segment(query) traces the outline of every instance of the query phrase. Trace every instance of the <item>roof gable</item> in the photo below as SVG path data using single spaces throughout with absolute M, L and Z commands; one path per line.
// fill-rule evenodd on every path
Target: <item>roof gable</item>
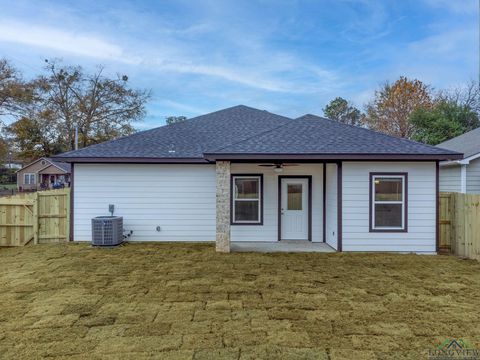
M 33 172 L 38 172 L 50 166 L 54 166 L 63 172 L 68 173 L 69 173 L 71 169 L 71 165 L 67 163 L 54 160 L 54 159 L 46 157 L 41 157 L 28 164 L 22 168 L 17 171 L 17 172 L 26 170 L 30 167 L 34 165 L 39 163 L 39 162 L 44 160 L 45 164 L 40 164 L 42 165 L 37 167 L 39 168 Z
M 39 162 L 43 160 L 44 161 L 47 163 L 40 165 L 42 166 L 38 166 L 40 169 L 44 167 L 49 165 L 51 163 L 49 159 L 45 157 L 42 157 L 35 160 L 24 166 L 20 169 L 15 172 L 18 172 L 26 170 Z

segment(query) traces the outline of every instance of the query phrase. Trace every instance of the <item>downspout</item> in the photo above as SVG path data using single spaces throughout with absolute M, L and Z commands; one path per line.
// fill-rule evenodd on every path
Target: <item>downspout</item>
M 464 194 L 467 192 L 467 164 L 461 164 L 461 168 L 460 187 L 460 192 Z

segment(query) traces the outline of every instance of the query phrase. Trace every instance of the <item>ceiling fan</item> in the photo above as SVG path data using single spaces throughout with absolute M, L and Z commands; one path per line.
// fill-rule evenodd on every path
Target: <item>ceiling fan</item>
M 267 167 L 273 167 L 275 172 L 279 173 L 282 172 L 284 167 L 293 166 L 298 166 L 298 164 L 288 163 L 270 163 L 268 164 L 261 164 L 258 166 Z

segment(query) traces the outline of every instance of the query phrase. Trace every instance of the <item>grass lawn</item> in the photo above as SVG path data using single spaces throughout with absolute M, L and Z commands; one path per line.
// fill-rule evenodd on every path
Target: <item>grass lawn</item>
M 463 338 L 480 349 L 480 263 L 447 256 L 429 256 L 378 254 L 258 254 L 254 253 L 216 254 L 212 245 L 178 244 L 127 245 L 116 249 L 96 249 L 84 244 L 44 245 L 0 249 L 0 358 L 27 359 L 48 356 L 72 359 L 120 358 L 205 359 L 427 359 L 427 352 L 448 338 Z

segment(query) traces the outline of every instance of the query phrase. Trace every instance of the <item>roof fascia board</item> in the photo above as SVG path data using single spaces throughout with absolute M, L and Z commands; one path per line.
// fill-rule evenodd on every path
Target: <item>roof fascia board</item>
M 380 154 L 205 154 L 205 158 L 210 161 L 225 160 L 286 160 L 307 159 L 330 160 L 393 160 L 429 160 L 433 161 L 438 160 L 448 160 L 461 159 L 463 155 L 459 154 Z
M 77 157 L 73 158 L 65 157 L 55 157 L 55 160 L 58 160 L 70 163 L 135 163 L 144 164 L 148 163 L 157 164 L 207 164 L 209 163 L 206 159 L 202 158 L 143 158 L 137 157 L 133 158 L 129 157 L 117 157 L 119 158 L 111 157 Z

